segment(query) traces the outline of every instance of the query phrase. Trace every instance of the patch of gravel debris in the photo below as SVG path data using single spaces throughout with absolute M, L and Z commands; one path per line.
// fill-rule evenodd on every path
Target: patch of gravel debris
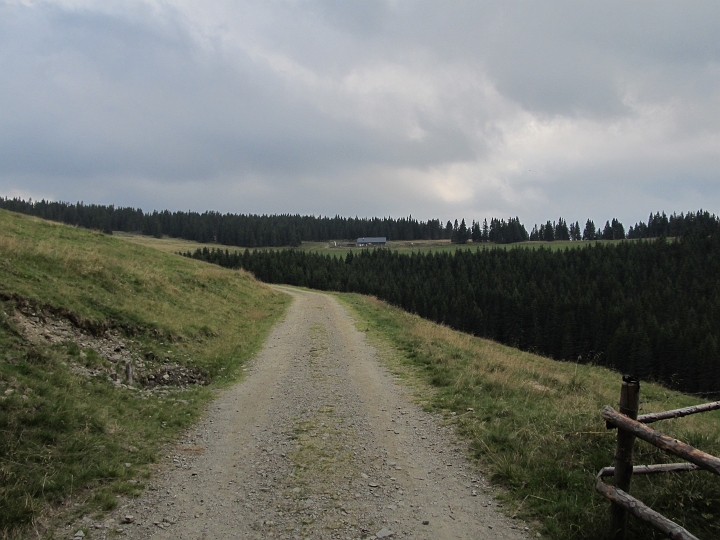
M 92 538 L 123 537 L 133 539 L 289 538 L 351 539 L 364 538 L 483 538 L 512 539 L 529 538 L 525 524 L 502 515 L 485 481 L 465 459 L 463 448 L 439 416 L 430 415 L 413 403 L 408 389 L 395 383 L 391 374 L 379 364 L 377 353 L 338 302 L 329 295 L 277 287 L 295 297 L 283 321 L 277 325 L 249 369 L 247 378 L 215 400 L 203 421 L 184 437 L 173 451 L 164 457 L 166 466 L 140 498 L 122 501 L 118 509 L 97 522 L 87 517 L 64 530 L 68 539 L 79 533 Z
M 126 389 L 160 393 L 166 393 L 180 390 L 191 385 L 204 385 L 208 383 L 207 377 L 199 370 L 181 365 L 167 356 L 158 359 L 153 351 L 142 351 L 137 341 L 126 336 L 117 328 L 95 328 L 91 330 L 82 327 L 82 321 L 70 312 L 56 313 L 50 310 L 35 307 L 23 299 L 10 298 L 16 304 L 11 319 L 21 333 L 24 339 L 35 345 L 44 346 L 75 344 L 80 350 L 75 361 L 70 361 L 70 368 L 74 373 L 86 377 L 106 378 L 115 385 Z M 127 364 L 132 366 L 133 380 L 129 382 L 126 378 Z M 99 361 L 87 362 L 89 352 L 94 353 Z

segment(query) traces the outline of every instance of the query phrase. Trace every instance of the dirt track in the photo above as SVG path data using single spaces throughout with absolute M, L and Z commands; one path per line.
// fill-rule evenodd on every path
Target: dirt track
M 126 503 L 107 521 L 90 530 L 89 537 L 103 537 L 118 529 L 127 538 L 187 539 L 246 538 L 368 538 L 391 536 L 395 538 L 527 538 L 523 523 L 506 518 L 498 511 L 486 485 L 467 462 L 448 428 L 411 402 L 410 395 L 379 363 L 376 352 L 336 300 L 330 296 L 282 288 L 295 297 L 284 320 L 278 324 L 250 367 L 247 379 L 222 395 L 211 407 L 206 419 L 197 426 L 167 459 L 170 465 L 153 483 L 143 497 Z

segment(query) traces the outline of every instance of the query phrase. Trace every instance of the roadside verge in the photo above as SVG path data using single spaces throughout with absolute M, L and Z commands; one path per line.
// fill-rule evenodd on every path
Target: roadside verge
M 359 328 L 383 350 L 388 367 L 412 386 L 418 399 L 428 409 L 442 412 L 455 424 L 459 436 L 467 440 L 474 458 L 493 483 L 503 488 L 509 514 L 515 515 L 535 524 L 543 536 L 561 539 L 604 538 L 607 527 L 608 504 L 594 493 L 595 474 L 613 459 L 616 433 L 607 430 L 599 414 L 601 406 L 618 402 L 621 375 L 604 368 L 555 361 L 452 330 L 402 311 L 376 299 L 352 294 L 337 294 L 338 299 L 353 310 Z M 704 538 L 720 535 L 720 521 L 715 511 L 720 505 L 720 485 L 712 475 L 693 473 L 684 476 L 670 475 L 634 481 L 633 493 L 651 506 Z M 665 432 L 684 441 L 692 441 L 708 453 L 720 454 L 720 413 L 710 413 L 663 425 Z M 647 382 L 643 386 L 643 413 L 694 405 L 702 401 Z M 668 462 L 665 455 L 641 445 L 639 461 L 646 464 Z M 633 524 L 633 538 L 652 538 L 652 532 L 640 524 Z

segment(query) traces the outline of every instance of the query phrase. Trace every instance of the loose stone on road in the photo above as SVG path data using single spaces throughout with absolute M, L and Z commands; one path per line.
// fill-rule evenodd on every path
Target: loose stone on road
M 115 514 L 88 535 L 97 539 L 118 528 L 125 538 L 187 539 L 244 538 L 390 538 L 517 539 L 529 537 L 522 523 L 502 515 L 483 480 L 466 460 L 450 429 L 443 426 L 440 418 L 427 413 L 412 402 L 409 390 L 396 384 L 391 374 L 380 365 L 378 354 L 335 298 L 324 294 L 277 287 L 295 298 L 285 317 L 275 328 L 250 366 L 247 378 L 215 400 L 202 423 L 186 435 L 169 458 L 170 466 L 154 480 L 143 497 L 123 503 Z

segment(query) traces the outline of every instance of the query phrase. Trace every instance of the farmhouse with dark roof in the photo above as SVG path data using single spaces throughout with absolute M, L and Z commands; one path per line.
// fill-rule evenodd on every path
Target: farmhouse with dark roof
M 378 246 L 384 246 L 386 243 L 386 237 L 362 237 L 358 238 L 356 243 L 357 247 Z

